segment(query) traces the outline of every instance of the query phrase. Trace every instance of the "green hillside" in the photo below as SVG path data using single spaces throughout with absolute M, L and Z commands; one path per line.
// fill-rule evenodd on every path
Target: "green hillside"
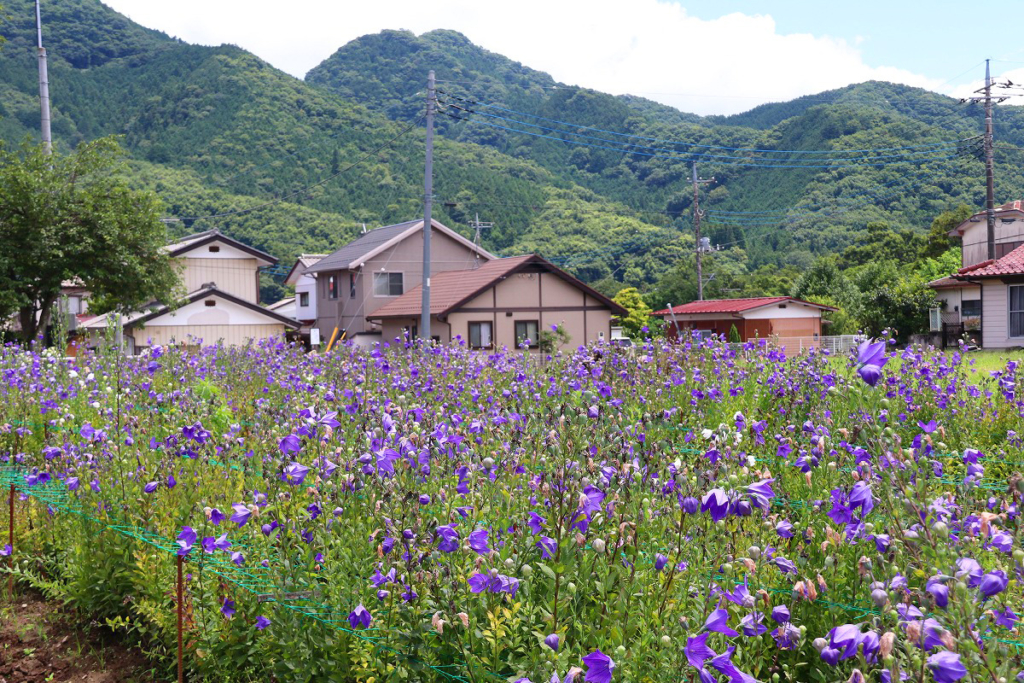
M 194 46 L 135 24 L 95 0 L 66 0 L 46 6 L 44 40 L 49 49 L 54 133 L 57 144 L 67 147 L 103 135 L 118 134 L 133 160 L 134 182 L 158 190 L 178 231 L 218 227 L 288 261 L 301 251 L 322 251 L 341 244 L 362 228 L 406 219 L 422 210 L 424 74 L 433 67 L 443 90 L 435 160 L 438 218 L 466 234 L 475 213 L 496 226 L 483 234 L 485 246 L 503 254 L 537 250 L 610 293 L 630 284 L 661 298 L 686 296 L 677 286 L 692 266 L 690 164 L 697 159 L 701 175 L 716 179 L 704 192 L 705 233 L 728 249 L 714 256 L 723 275 L 710 289 L 759 281 L 755 273 L 807 267 L 818 257 L 863 242 L 868 222 L 923 233 L 936 215 L 961 203 L 978 206 L 983 198 L 982 166 L 966 145 L 954 159 L 923 164 L 906 161 L 830 169 L 751 167 L 751 160 L 782 159 L 790 167 L 814 155 L 731 152 L 722 148 L 808 151 L 895 148 L 970 137 L 980 132 L 979 111 L 937 94 L 888 83 L 864 83 L 727 117 L 698 117 L 639 97 L 610 95 L 555 82 L 550 76 L 478 47 L 460 33 L 387 31 L 346 44 L 299 81 L 235 46 Z M 11 146 L 37 134 L 38 116 L 33 4 L 28 0 L 7 0 L 0 33 L 7 41 L 0 50 L 0 140 Z M 1000 200 L 1020 196 L 1024 188 L 1019 152 L 1000 147 L 997 169 Z M 1024 112 L 1003 104 L 997 114 L 999 141 L 1024 147 Z M 587 147 L 495 128 L 495 124 L 543 134 L 542 126 L 578 133 Z M 625 152 L 618 134 L 645 136 L 639 143 L 666 150 L 661 157 Z M 522 113 L 488 110 L 519 122 L 483 117 L 480 101 Z M 282 292 L 268 275 L 264 293 L 270 298 Z M 787 214 L 731 214 L 746 211 L 779 211 Z

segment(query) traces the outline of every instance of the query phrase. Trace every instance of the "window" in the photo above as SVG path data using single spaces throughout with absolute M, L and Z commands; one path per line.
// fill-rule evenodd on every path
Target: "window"
M 329 299 L 338 299 L 338 284 L 336 275 L 332 275 L 328 277 L 327 284 L 327 295 Z
M 981 300 L 963 300 L 961 307 L 961 318 L 969 318 L 980 317 L 982 314 L 982 304 Z
M 1005 256 L 1020 246 L 1024 245 L 1024 241 L 1013 241 L 1015 242 L 997 243 L 995 246 L 995 256 L 997 259 Z
M 351 271 L 349 273 L 349 280 L 350 298 L 356 298 L 356 286 L 355 273 Z
M 204 301 L 205 306 L 208 307 L 212 307 L 216 306 L 216 301 L 212 299 L 208 299 Z
M 299 295 L 299 306 L 304 307 L 309 307 L 309 292 L 300 292 Z
M 1009 287 L 1009 337 L 1024 337 L 1024 285 L 1014 285 Z
M 374 273 L 374 296 L 381 297 L 388 297 L 401 296 L 404 291 L 404 280 L 403 273 L 379 273 Z
M 529 340 L 529 346 L 535 349 L 538 345 L 539 338 L 538 321 L 534 320 L 522 320 L 515 322 L 515 344 L 518 348 L 525 340 Z
M 469 344 L 471 348 L 487 348 L 491 347 L 493 339 L 492 334 L 492 321 L 482 321 L 480 322 L 470 322 L 468 327 L 469 337 Z
M 211 246 L 209 246 L 209 252 L 212 253 L 217 253 L 220 251 L 220 247 L 215 245 Z
M 941 309 L 938 307 L 933 307 L 929 309 L 929 328 L 931 332 L 941 331 L 942 327 L 941 318 Z

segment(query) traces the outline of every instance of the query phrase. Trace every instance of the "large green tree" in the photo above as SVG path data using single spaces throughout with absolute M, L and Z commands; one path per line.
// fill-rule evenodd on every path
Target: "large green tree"
M 926 238 L 925 244 L 921 251 L 921 258 L 938 258 L 956 244 L 955 239 L 948 236 L 949 231 L 968 219 L 973 213 L 973 209 L 966 204 L 961 204 L 954 209 L 943 212 L 934 219 Z
M 160 249 L 166 244 L 166 229 L 160 218 L 159 202 L 153 193 L 131 189 L 124 178 L 121 149 L 115 138 L 104 138 L 81 145 L 71 154 L 46 154 L 41 147 L 25 143 L 17 151 L 0 147 L 0 316 L 7 319 L 16 312 L 24 340 L 30 341 L 47 328 L 64 282 L 77 280 L 91 292 L 92 311 L 135 309 L 155 299 L 171 302 L 180 284 L 168 255 Z
M 644 336 L 643 327 L 650 325 L 650 316 L 652 310 L 643 299 L 636 287 L 628 287 L 619 291 L 612 300 L 617 303 L 628 311 L 628 315 L 622 318 L 618 318 L 618 322 L 622 325 L 626 334 L 631 338 L 639 338 Z

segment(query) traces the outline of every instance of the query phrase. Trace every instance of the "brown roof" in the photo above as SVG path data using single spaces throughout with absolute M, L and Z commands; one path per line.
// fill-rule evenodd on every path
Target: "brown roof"
M 627 311 L 607 297 L 601 294 L 539 256 L 530 255 L 502 258 L 484 262 L 477 268 L 469 270 L 446 271 L 431 277 L 431 293 L 430 310 L 432 315 L 442 316 L 475 297 L 501 280 L 530 265 L 536 265 L 553 274 L 557 275 L 571 284 L 609 307 L 614 315 L 626 315 Z M 373 319 L 415 317 L 422 313 L 422 284 L 414 288 L 381 308 L 366 318 Z
M 671 314 L 701 314 L 738 313 L 780 303 L 793 302 L 807 305 L 824 310 L 834 311 L 839 310 L 833 307 L 802 300 L 787 296 L 777 296 L 775 297 L 763 297 L 728 299 L 706 300 L 696 301 L 676 306 L 671 309 Z M 656 311 L 651 315 L 665 316 L 670 314 L 670 309 Z

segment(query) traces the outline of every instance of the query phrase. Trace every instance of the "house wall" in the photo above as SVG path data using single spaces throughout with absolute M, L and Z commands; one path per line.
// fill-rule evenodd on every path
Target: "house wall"
M 940 289 L 935 290 L 936 300 L 944 305 L 942 312 L 943 322 L 952 323 L 968 322 L 963 320 L 962 311 L 963 301 L 981 300 L 982 296 L 980 287 L 971 287 Z
M 754 320 L 769 319 L 778 320 L 792 318 L 820 318 L 821 313 L 820 309 L 795 302 L 790 301 L 783 303 L 756 309 L 742 313 L 742 317 L 747 320 Z
M 203 257 L 189 255 L 179 259 L 183 265 L 182 278 L 186 292 L 193 292 L 208 283 L 215 283 L 219 289 L 250 302 L 258 303 L 258 274 L 256 258 L 227 258 L 223 256 L 208 258 L 204 251 L 205 247 L 193 253 L 203 254 Z
M 985 280 L 982 289 L 982 347 L 987 348 L 1007 348 L 1024 346 L 1024 337 L 1010 338 L 1008 321 L 1009 315 L 1008 283 L 996 280 L 989 281 Z M 1012 284 L 1022 284 L 1016 282 Z
M 812 337 L 821 334 L 821 319 L 819 310 L 808 307 L 800 307 L 800 311 L 791 311 L 787 309 L 776 309 L 775 313 L 780 317 L 737 318 L 729 317 L 716 317 L 712 314 L 704 315 L 676 316 L 682 330 L 694 330 L 705 330 L 728 337 L 731 327 L 735 325 L 742 341 L 757 338 L 767 338 L 772 336 L 787 337 Z M 669 326 L 667 334 L 671 337 L 675 337 L 671 315 L 664 317 Z M 809 311 L 814 315 L 806 315 Z
M 295 286 L 296 299 L 294 317 L 298 320 L 313 320 L 316 318 L 317 304 L 317 281 L 312 277 L 308 275 L 301 275 L 298 280 Z M 306 306 L 300 306 L 300 293 L 307 293 L 309 296 L 309 304 Z
M 185 325 L 149 326 L 134 330 L 131 334 L 135 340 L 135 346 L 138 350 L 154 345 L 186 344 L 195 346 L 200 338 L 205 346 L 219 342 L 229 346 L 239 346 L 248 343 L 249 341 L 281 336 L 285 331 L 284 324 L 276 323 L 274 324 L 248 325 Z
M 286 304 L 272 308 L 268 307 L 268 309 L 272 310 L 277 314 L 292 318 L 296 317 L 297 304 L 295 298 L 287 304 Z
M 982 262 L 988 259 L 987 244 L 987 222 L 983 216 L 977 222 L 970 222 L 964 230 L 961 243 L 962 249 L 962 263 L 964 267 Z M 1016 217 L 1004 219 L 997 216 L 995 226 L 995 244 L 1009 244 L 1019 242 L 1024 243 L 1024 218 Z
M 381 329 L 379 325 L 367 322 L 366 317 L 397 297 L 378 297 L 373 294 L 372 273 L 387 272 L 403 272 L 403 291 L 409 291 L 422 282 L 423 231 L 417 231 L 397 244 L 366 261 L 361 269 L 356 271 L 356 298 L 348 298 L 348 271 L 325 271 L 317 274 L 317 290 L 318 306 L 315 325 L 321 329 L 321 337 L 328 339 L 335 326 L 349 331 L 349 335 Z M 431 273 L 471 268 L 477 261 L 476 253 L 466 246 L 438 230 L 433 230 L 431 242 Z M 330 274 L 339 274 L 341 286 L 338 300 L 330 300 L 327 296 L 327 282 Z

